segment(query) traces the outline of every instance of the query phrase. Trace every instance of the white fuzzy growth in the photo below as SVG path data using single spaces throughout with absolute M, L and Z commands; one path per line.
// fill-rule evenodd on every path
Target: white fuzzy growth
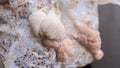
M 41 11 L 37 11 L 33 13 L 29 16 L 29 21 L 32 28 L 34 34 L 38 37 L 39 37 L 39 29 L 41 21 L 46 17 L 46 14 Z
M 29 21 L 32 28 L 34 34 L 38 37 L 47 37 L 49 39 L 60 40 L 64 38 L 65 34 L 65 30 L 64 26 L 61 22 L 59 18 L 55 15 L 47 15 L 43 12 L 41 11 L 37 11 L 33 13 L 32 13 L 29 18 Z
M 64 26 L 61 22 L 59 18 L 57 16 L 53 15 L 49 16 L 51 15 L 46 16 L 46 17 L 42 22 L 40 26 L 40 35 L 44 34 L 44 36 L 45 36 L 49 39 L 60 40 L 64 38 L 65 34 L 65 30 Z

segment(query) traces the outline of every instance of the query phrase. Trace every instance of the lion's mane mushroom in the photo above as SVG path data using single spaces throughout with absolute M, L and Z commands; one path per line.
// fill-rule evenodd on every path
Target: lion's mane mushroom
M 43 45 L 50 48 L 55 48 L 57 55 L 57 59 L 60 61 L 66 61 L 69 56 L 73 55 L 72 46 L 73 45 L 71 40 L 70 39 L 66 37 L 65 33 L 65 29 L 63 24 L 61 22 L 59 18 L 55 15 L 47 15 L 43 12 L 41 11 L 37 11 L 33 13 L 29 16 L 29 21 L 33 31 L 34 35 L 42 39 Z
M 101 49 L 101 40 L 99 31 L 88 27 L 84 25 L 79 25 L 81 26 L 77 26 L 77 27 L 79 34 L 77 38 L 78 41 L 90 51 L 95 59 L 98 60 L 102 59 L 102 58 L 104 54 L 102 50 Z

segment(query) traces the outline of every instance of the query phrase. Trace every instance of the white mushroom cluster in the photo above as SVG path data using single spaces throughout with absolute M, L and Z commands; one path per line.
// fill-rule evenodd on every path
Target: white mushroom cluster
M 37 37 L 46 38 L 52 40 L 60 41 L 61 40 L 65 37 L 65 30 L 64 25 L 63 25 L 58 17 L 54 15 L 47 15 L 43 12 L 41 11 L 37 11 L 33 13 L 29 16 L 29 21 L 32 28 L 33 32 Z
M 43 45 L 50 48 L 54 48 L 56 51 L 58 61 L 66 61 L 68 57 L 73 55 L 72 46 L 73 45 L 71 40 L 69 39 L 71 38 L 67 38 L 65 33 L 66 33 L 64 25 L 62 23 L 59 18 L 55 15 L 47 15 L 43 12 L 41 11 L 37 11 L 33 13 L 29 16 L 29 21 L 33 31 L 34 35 L 39 38 L 42 39 Z

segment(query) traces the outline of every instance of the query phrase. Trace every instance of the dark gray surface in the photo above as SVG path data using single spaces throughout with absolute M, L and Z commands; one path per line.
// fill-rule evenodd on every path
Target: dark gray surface
M 87 67 L 90 68 L 120 68 L 120 6 L 116 5 L 108 4 L 109 5 L 100 6 L 99 9 L 100 27 L 100 29 L 102 40 L 102 48 L 105 54 L 105 55 L 101 61 L 97 61 L 93 63 L 91 67 Z

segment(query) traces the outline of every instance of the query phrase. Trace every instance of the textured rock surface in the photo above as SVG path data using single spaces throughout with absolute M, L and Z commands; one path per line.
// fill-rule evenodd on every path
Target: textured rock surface
M 77 34 L 77 33 L 74 28 L 73 25 L 74 22 L 78 24 L 85 24 L 89 27 L 91 27 L 95 29 L 98 29 L 98 20 L 97 5 L 99 5 L 95 2 L 90 0 L 20 0 L 12 1 L 14 0 L 9 0 L 10 4 L 4 4 L 0 5 L 0 54 L 2 57 L 2 62 L 4 63 L 5 67 L 6 68 L 19 68 L 23 67 L 25 68 L 29 67 L 42 68 L 66 68 L 73 67 L 73 68 L 77 67 L 81 67 L 86 65 L 92 62 L 93 60 L 93 58 L 90 53 L 75 40 L 74 40 L 73 36 L 74 38 Z M 53 48 L 48 49 L 43 46 L 42 45 L 41 40 L 40 40 L 34 36 L 30 28 L 30 26 L 28 20 L 28 16 L 33 12 L 38 10 L 40 10 L 46 13 L 47 14 L 56 14 L 61 20 L 65 27 L 66 28 L 68 37 L 70 37 L 73 41 L 74 45 L 73 49 L 74 48 L 75 55 L 72 57 L 67 61 L 62 63 L 60 62 L 56 62 L 56 54 Z

